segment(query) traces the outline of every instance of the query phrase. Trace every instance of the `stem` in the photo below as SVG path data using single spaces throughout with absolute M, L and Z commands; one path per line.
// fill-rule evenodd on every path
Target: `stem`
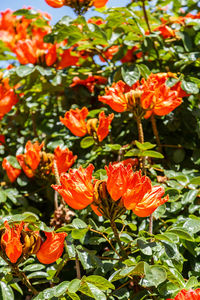
M 118 244 L 121 251 L 122 256 L 125 260 L 126 259 L 128 258 L 127 254 L 122 245 L 119 235 L 116 225 L 116 223 L 112 220 L 110 220 L 111 224 L 111 227 L 113 231 L 115 238 Z
M 140 143 L 144 143 L 144 134 L 143 129 L 142 122 L 140 117 L 137 117 L 136 119 L 138 131 L 138 138 Z M 140 157 L 140 166 L 143 172 L 144 173 L 145 173 L 146 157 L 142 157 L 141 159 Z
M 156 120 L 154 115 L 151 115 L 151 119 L 152 127 L 153 132 L 156 139 L 156 142 L 158 146 L 158 151 L 161 152 L 162 152 L 162 148 L 161 145 L 158 131 L 156 123 Z
M 32 291 L 32 292 L 35 296 L 39 293 L 32 285 L 27 277 L 23 271 L 22 273 L 20 269 L 19 269 L 18 265 L 13 265 L 1 252 L 0 255 L 3 259 L 8 264 L 11 269 L 22 282 L 25 286 L 26 285 L 28 289 Z
M 153 217 L 152 213 L 149 217 L 149 232 L 152 236 L 153 232 Z
M 152 32 L 148 18 L 148 17 L 145 5 L 145 0 L 142 0 L 142 7 L 145 21 L 150 34 L 152 33 Z M 159 53 L 156 47 L 155 41 L 153 41 L 153 46 L 156 53 L 156 54 L 160 68 L 162 67 L 161 64 L 159 56 Z
M 145 4 L 145 0 L 142 0 L 142 7 L 145 21 L 147 25 L 147 27 L 149 31 L 150 34 L 152 32 L 150 26 L 147 13 L 146 10 Z
M 75 266 L 78 280 L 79 279 L 81 279 L 81 277 L 80 265 L 79 261 L 78 256 L 76 253 L 75 264 Z
M 32 126 L 35 137 L 37 137 L 38 139 L 37 129 L 35 117 L 35 112 L 31 112 Z
M 142 124 L 141 119 L 142 118 L 138 117 L 136 119 L 138 131 L 138 138 L 140 143 L 144 143 L 144 137 L 143 128 Z
M 96 233 L 101 235 L 103 238 L 104 236 L 104 238 L 109 244 L 115 253 L 120 257 L 120 255 L 115 249 L 111 242 L 102 232 L 95 230 L 91 228 L 89 228 L 89 230 Z

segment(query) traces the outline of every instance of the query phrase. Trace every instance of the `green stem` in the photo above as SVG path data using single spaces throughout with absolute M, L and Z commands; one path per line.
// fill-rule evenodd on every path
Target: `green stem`
M 122 256 L 125 260 L 126 259 L 128 258 L 127 254 L 122 245 L 119 235 L 116 225 L 117 224 L 113 221 L 115 220 L 110 220 L 111 224 L 111 227 L 113 231 L 115 238 L 118 244 L 121 251 Z

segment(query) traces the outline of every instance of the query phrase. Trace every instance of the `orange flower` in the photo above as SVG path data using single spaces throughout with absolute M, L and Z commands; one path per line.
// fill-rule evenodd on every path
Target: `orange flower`
M 8 82 L 8 78 L 4 78 L 6 79 L 2 79 L 0 83 L 0 121 L 3 117 L 3 116 L 11 110 L 13 105 L 14 105 L 18 102 L 18 98 L 13 89 L 9 86 Z
M 169 77 L 167 73 L 160 73 L 156 74 L 152 74 L 146 79 L 148 80 L 142 79 L 142 85 L 141 90 L 142 88 L 143 92 L 141 96 L 141 105 L 144 110 L 148 110 L 145 116 L 145 118 L 149 118 L 152 114 L 155 114 L 161 116 L 165 115 L 171 112 L 172 111 L 182 103 L 182 99 L 179 96 L 179 92 L 175 90 L 173 90 L 169 87 L 167 87 L 165 83 L 168 77 Z
M 94 6 L 97 8 L 100 8 L 105 6 L 108 0 L 94 0 L 93 5 Z
M 21 64 L 26 64 L 30 63 L 35 64 L 37 61 L 37 57 L 36 53 L 37 49 L 35 44 L 34 41 L 33 41 L 29 39 L 25 39 L 27 40 L 21 41 L 21 40 L 17 42 L 16 46 L 14 50 L 15 54 L 16 54 L 18 59 Z
M 101 76 L 93 75 L 95 76 L 90 76 L 86 79 L 82 80 L 78 77 L 77 76 L 73 78 L 73 83 L 69 86 L 72 87 L 73 87 L 77 85 L 83 85 L 92 93 L 94 92 L 94 88 L 96 84 L 98 85 L 102 84 L 106 84 L 107 82 L 107 78 Z
M 50 264 L 54 262 L 61 257 L 61 256 L 63 252 L 65 238 L 67 235 L 67 233 L 61 232 L 57 233 L 53 232 L 45 232 L 46 238 L 45 242 L 43 243 L 42 244 L 39 250 L 36 255 L 39 261 L 44 264 Z
M 37 168 L 40 162 L 40 153 L 44 143 L 39 144 L 38 142 L 35 142 L 33 145 L 30 140 L 26 144 L 25 148 L 26 150 L 25 154 L 21 154 L 17 155 L 17 159 L 19 163 L 26 175 L 30 178 L 34 176 L 34 172 Z
M 5 169 L 7 173 L 7 175 L 10 181 L 13 182 L 14 182 L 19 175 L 20 175 L 21 171 L 21 169 L 15 168 L 8 162 L 6 158 L 4 158 L 2 164 L 3 169 Z
M 72 150 L 71 152 L 68 148 L 63 149 L 63 150 L 58 146 L 54 151 L 54 160 L 56 160 L 56 162 L 59 174 L 66 172 L 74 163 L 77 158 L 77 156 L 73 156 Z
M 129 166 L 125 166 L 121 163 L 116 163 L 118 164 L 109 164 L 109 167 L 105 166 L 108 178 L 107 181 L 107 189 L 112 199 L 115 201 L 119 200 L 123 195 L 126 191 L 128 187 L 129 178 L 133 172 L 130 164 L 127 165 Z
M 93 194 L 92 173 L 95 167 L 91 164 L 85 169 L 83 169 L 81 165 L 78 169 L 71 169 L 70 168 L 69 173 L 63 174 L 61 174 L 60 181 L 61 181 L 61 185 L 52 185 L 52 186 L 63 198 L 67 204 L 71 207 L 75 209 L 82 209 L 86 207 L 93 202 Z
M 80 137 L 84 136 L 87 132 L 86 124 L 85 119 L 87 117 L 88 113 L 88 109 L 85 107 L 83 107 L 80 111 L 78 108 L 74 109 L 70 109 L 70 111 L 67 111 L 65 114 L 64 118 L 60 117 L 60 121 L 75 135 Z
M 135 53 L 138 49 L 139 51 L 139 47 L 137 46 L 136 46 L 132 47 L 133 48 L 127 50 L 126 54 L 121 60 L 122 63 L 130 62 L 134 61 L 138 58 L 141 58 L 142 57 L 142 53 L 141 51 L 136 53 Z
M 4 135 L 0 135 L 0 145 L 5 144 L 5 136 Z
M 80 57 L 79 52 L 77 55 L 77 52 L 73 52 L 72 49 L 66 49 L 61 55 L 61 59 L 59 63 L 58 64 L 57 68 L 60 69 L 62 69 L 70 66 L 77 65 L 78 62 Z M 73 54 L 75 55 L 72 55 Z
M 89 19 L 88 18 L 87 23 L 97 24 L 95 25 L 100 25 L 105 24 L 105 20 L 104 20 L 100 18 L 96 18 L 94 17 Z
M 55 8 L 59 8 L 65 5 L 65 0 L 45 0 L 46 3 L 50 6 Z
M 175 30 L 172 29 L 168 26 L 163 24 L 159 26 L 154 29 L 154 31 L 160 31 L 160 35 L 165 39 L 173 37 L 175 37 Z
M 119 47 L 118 45 L 114 45 L 112 46 L 105 51 L 103 52 L 103 56 L 100 56 L 100 60 L 103 62 L 105 62 L 105 58 L 111 60 L 115 54 L 119 51 Z
M 113 113 L 111 114 L 107 117 L 105 115 L 104 111 L 103 111 L 99 113 L 99 124 L 97 130 L 97 134 L 99 142 L 101 142 L 109 133 L 109 127 L 114 117 L 114 114 Z
M 1 247 L 4 249 L 7 256 L 10 260 L 12 263 L 16 263 L 19 257 L 21 256 L 22 252 L 22 245 L 20 240 L 21 232 L 23 228 L 23 222 L 22 222 L 18 225 L 19 224 L 12 225 L 12 227 L 11 228 L 6 220 L 4 223 L 5 228 L 5 232 L 3 234 L 1 238 Z
M 116 83 L 113 83 L 112 86 L 105 89 L 106 94 L 103 96 L 99 96 L 98 100 L 109 105 L 114 111 L 119 112 L 123 112 L 127 110 L 128 106 L 128 101 L 125 95 L 125 94 L 131 90 L 131 87 L 126 84 L 122 81 L 121 80 Z
M 47 66 L 51 66 L 52 65 L 56 62 L 57 58 L 56 47 L 56 45 L 50 45 L 47 52 L 45 56 L 45 61 Z
M 187 291 L 184 289 L 179 292 L 175 297 L 174 299 L 166 299 L 169 300 L 199 300 L 200 298 L 200 288 L 199 288 L 195 290 L 193 290 L 191 289 Z
M 165 192 L 163 187 L 161 186 L 154 186 L 152 187 L 150 179 L 146 176 L 142 176 L 140 172 L 136 172 L 130 176 L 128 182 L 128 187 L 122 198 L 124 205 L 127 209 L 133 210 L 133 211 L 137 216 L 142 217 L 146 217 L 153 213 L 154 210 L 159 206 L 165 203 L 169 199 L 167 195 L 165 198 L 161 198 L 164 194 Z

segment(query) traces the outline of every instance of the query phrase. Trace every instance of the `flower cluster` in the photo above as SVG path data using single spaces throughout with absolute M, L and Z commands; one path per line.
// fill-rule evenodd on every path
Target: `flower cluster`
M 69 66 L 73 65 L 77 65 L 80 57 L 82 57 L 82 52 L 75 50 L 76 45 L 69 48 L 65 50 L 63 48 L 67 42 L 66 40 L 60 43 L 45 43 L 43 39 L 45 35 L 49 34 L 51 32 L 51 28 L 48 21 L 52 18 L 46 13 L 42 13 L 38 11 L 35 18 L 28 19 L 24 16 L 20 17 L 15 16 L 11 10 L 7 10 L 1 13 L 0 24 L 0 35 L 1 39 L 11 51 L 15 53 L 18 60 L 21 64 L 38 64 L 48 66 L 54 65 L 57 69 L 62 69 Z M 37 20 L 41 20 L 46 23 L 42 28 L 34 25 Z M 29 10 L 32 8 L 28 8 Z
M 170 87 L 166 84 L 168 78 L 176 76 L 171 73 L 158 73 L 156 74 L 150 74 L 147 79 L 142 78 L 141 83 L 138 81 L 130 87 L 122 81 L 116 82 L 118 83 L 113 83 L 111 87 L 106 87 L 106 94 L 103 96 L 99 96 L 99 101 L 107 104 L 114 110 L 118 112 L 133 111 L 137 115 L 141 115 L 145 117 L 145 118 L 149 118 L 152 114 L 162 116 L 167 114 L 172 111 L 182 103 L 182 97 L 189 96 L 181 89 L 181 81 L 177 82 L 174 86 Z
M 108 0 L 72 0 L 45 0 L 48 5 L 55 8 L 59 8 L 65 5 L 75 9 L 78 12 L 82 11 L 81 10 L 81 8 L 86 9 L 89 7 L 93 6 L 97 8 L 99 8 L 104 7 Z
M 118 163 L 110 164 L 109 167 L 105 166 L 108 178 L 105 181 L 93 179 L 92 173 L 95 167 L 91 164 L 84 170 L 81 165 L 78 169 L 70 169 L 68 173 L 60 175 L 61 185 L 51 185 L 63 198 L 68 205 L 75 209 L 82 209 L 90 205 L 91 205 L 93 209 L 98 215 L 102 214 L 109 219 L 114 219 L 116 218 L 127 209 L 133 211 L 137 216 L 144 217 L 148 216 L 159 206 L 168 201 L 168 196 L 162 198 L 165 192 L 163 186 L 152 186 L 151 181 L 148 176 L 142 176 L 140 172 L 133 172 L 131 164 L 123 164 L 122 162 Z
M 75 135 L 81 137 L 87 134 L 87 133 L 92 136 L 94 137 L 94 139 L 99 141 L 100 143 L 109 133 L 109 127 L 114 117 L 114 114 L 110 114 L 107 118 L 105 115 L 104 111 L 100 112 L 99 115 L 99 119 L 93 118 L 94 119 L 85 120 L 88 114 L 89 113 L 87 108 L 83 107 L 80 111 L 78 108 L 74 109 L 69 109 L 71 110 L 66 112 L 64 118 L 60 117 L 60 121 Z
M 9 259 L 11 263 L 16 263 L 20 257 L 26 257 L 30 255 L 35 254 L 40 262 L 46 264 L 50 264 L 56 261 L 61 256 L 63 251 L 65 238 L 67 234 L 63 232 L 55 233 L 57 232 L 44 232 L 46 237 L 46 241 L 43 241 L 39 234 L 39 231 L 33 231 L 28 228 L 28 224 L 24 224 L 24 221 L 19 224 L 15 223 L 10 225 L 7 220 L 4 223 L 4 227 L 1 232 L 1 240 L 0 245 L 4 255 Z
M 42 150 L 44 143 L 39 144 L 38 141 L 32 144 L 31 141 L 27 141 L 25 148 L 25 154 L 18 154 L 16 157 L 19 164 L 19 168 L 14 167 L 6 158 L 3 159 L 2 166 L 6 171 L 8 177 L 11 182 L 14 182 L 21 172 L 21 168 L 23 170 L 27 177 L 31 178 L 37 175 L 40 177 L 41 174 L 47 175 L 53 172 L 54 174 L 54 160 L 56 163 L 59 174 L 66 171 L 73 165 L 77 158 L 77 156 L 74 156 L 72 152 L 68 148 L 62 149 L 58 146 L 54 151 L 54 154 L 44 152 Z
M 85 86 L 89 91 L 91 94 L 92 92 L 93 94 L 95 85 L 107 84 L 107 78 L 100 76 L 95 75 L 93 76 L 88 76 L 88 78 L 84 79 L 85 80 L 79 78 L 77 76 L 73 78 L 73 81 L 70 87 L 73 87 L 81 85 Z

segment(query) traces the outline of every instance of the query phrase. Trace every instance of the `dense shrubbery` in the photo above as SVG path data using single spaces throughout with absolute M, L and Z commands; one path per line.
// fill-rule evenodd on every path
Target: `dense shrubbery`
M 199 205 L 200 165 L 200 110 L 199 106 L 200 70 L 200 15 L 198 1 L 156 1 L 152 2 L 134 1 L 126 7 L 105 9 L 106 1 L 80 1 L 45 0 L 52 7 L 70 6 L 77 12 L 78 18 L 64 17 L 54 26 L 50 27 L 50 15 L 29 8 L 13 12 L 9 10 L 1 13 L 0 25 L 1 47 L 0 57 L 6 67 L 2 70 L 0 82 L 0 159 L 1 163 L 0 202 L 1 248 L 0 273 L 1 299 L 73 299 L 120 300 L 159 299 L 200 299 L 199 256 L 200 209 Z M 93 5 L 100 11 L 104 17 L 93 17 L 87 21 L 82 14 Z

